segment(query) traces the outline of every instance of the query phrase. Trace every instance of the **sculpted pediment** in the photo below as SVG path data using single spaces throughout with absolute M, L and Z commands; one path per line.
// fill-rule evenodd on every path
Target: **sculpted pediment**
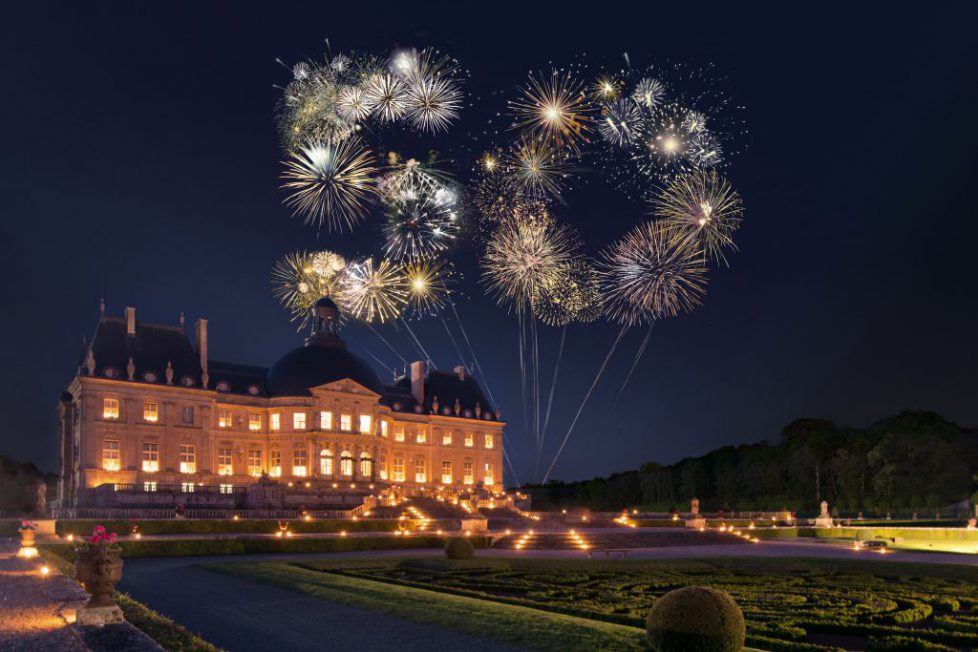
M 316 394 L 330 392 L 338 392 L 347 394 L 360 395 L 367 397 L 379 398 L 381 395 L 350 379 L 342 379 L 318 386 L 310 389 L 311 393 Z

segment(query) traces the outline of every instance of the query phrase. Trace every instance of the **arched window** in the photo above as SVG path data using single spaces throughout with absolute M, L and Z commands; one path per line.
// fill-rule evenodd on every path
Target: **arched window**
M 343 451 L 341 454 L 341 464 L 340 469 L 341 475 L 348 477 L 352 477 L 353 473 L 353 459 L 351 453 L 347 451 Z
M 361 453 L 360 458 L 360 475 L 364 478 L 371 478 L 373 470 L 373 461 L 368 453 Z
M 333 463 L 332 452 L 327 449 L 322 449 L 320 453 L 320 475 L 330 476 L 333 475 Z

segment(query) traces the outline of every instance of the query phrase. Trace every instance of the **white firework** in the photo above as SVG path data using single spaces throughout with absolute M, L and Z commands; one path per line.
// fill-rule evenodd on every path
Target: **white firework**
M 337 96 L 336 105 L 337 114 L 344 119 L 351 122 L 357 122 L 365 120 L 370 114 L 374 107 L 368 100 L 365 92 L 360 86 L 346 86 L 341 88 Z
M 602 108 L 601 115 L 597 120 L 599 132 L 605 140 L 619 146 L 628 145 L 639 136 L 642 118 L 641 111 L 632 103 L 622 100 L 618 100 Z
M 363 87 L 365 100 L 372 108 L 372 113 L 382 122 L 392 122 L 403 118 L 408 108 L 408 88 L 401 80 L 389 74 L 379 73 L 368 78 Z
M 414 127 L 425 131 L 436 132 L 440 130 L 447 130 L 453 120 L 458 117 L 462 101 L 462 93 L 455 82 L 447 77 L 424 76 L 419 78 L 408 85 L 407 102 L 407 118 Z
M 642 78 L 636 85 L 631 96 L 634 102 L 647 109 L 652 109 L 659 105 L 665 97 L 666 91 L 664 84 L 659 80 L 651 78 Z

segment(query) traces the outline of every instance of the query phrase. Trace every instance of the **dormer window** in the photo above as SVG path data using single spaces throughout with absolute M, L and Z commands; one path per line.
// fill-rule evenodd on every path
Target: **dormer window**
M 253 384 L 248 386 L 247 390 L 249 395 L 256 396 L 260 393 L 260 388 L 256 385 Z
M 180 380 L 180 384 L 185 387 L 192 387 L 194 384 L 194 379 L 190 376 L 183 376 Z
M 113 379 L 118 376 L 118 372 L 115 368 L 110 366 L 105 368 L 103 374 L 108 378 Z
M 146 382 L 152 383 L 157 382 L 158 376 L 154 371 L 148 371 L 144 373 L 143 377 Z
M 229 382 L 222 380 L 217 383 L 216 386 L 217 391 L 224 393 L 229 392 L 231 388 Z

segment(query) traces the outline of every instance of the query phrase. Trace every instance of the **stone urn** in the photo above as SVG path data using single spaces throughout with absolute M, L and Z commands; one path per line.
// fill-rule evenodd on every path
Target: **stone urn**
M 114 607 L 115 603 L 112 597 L 115 585 L 121 580 L 123 563 L 121 557 L 121 547 L 103 542 L 89 547 L 76 549 L 76 578 L 91 596 L 85 608 Z
M 22 548 L 31 548 L 35 547 L 36 539 L 35 530 L 29 526 L 24 528 L 20 529 L 20 544 Z

